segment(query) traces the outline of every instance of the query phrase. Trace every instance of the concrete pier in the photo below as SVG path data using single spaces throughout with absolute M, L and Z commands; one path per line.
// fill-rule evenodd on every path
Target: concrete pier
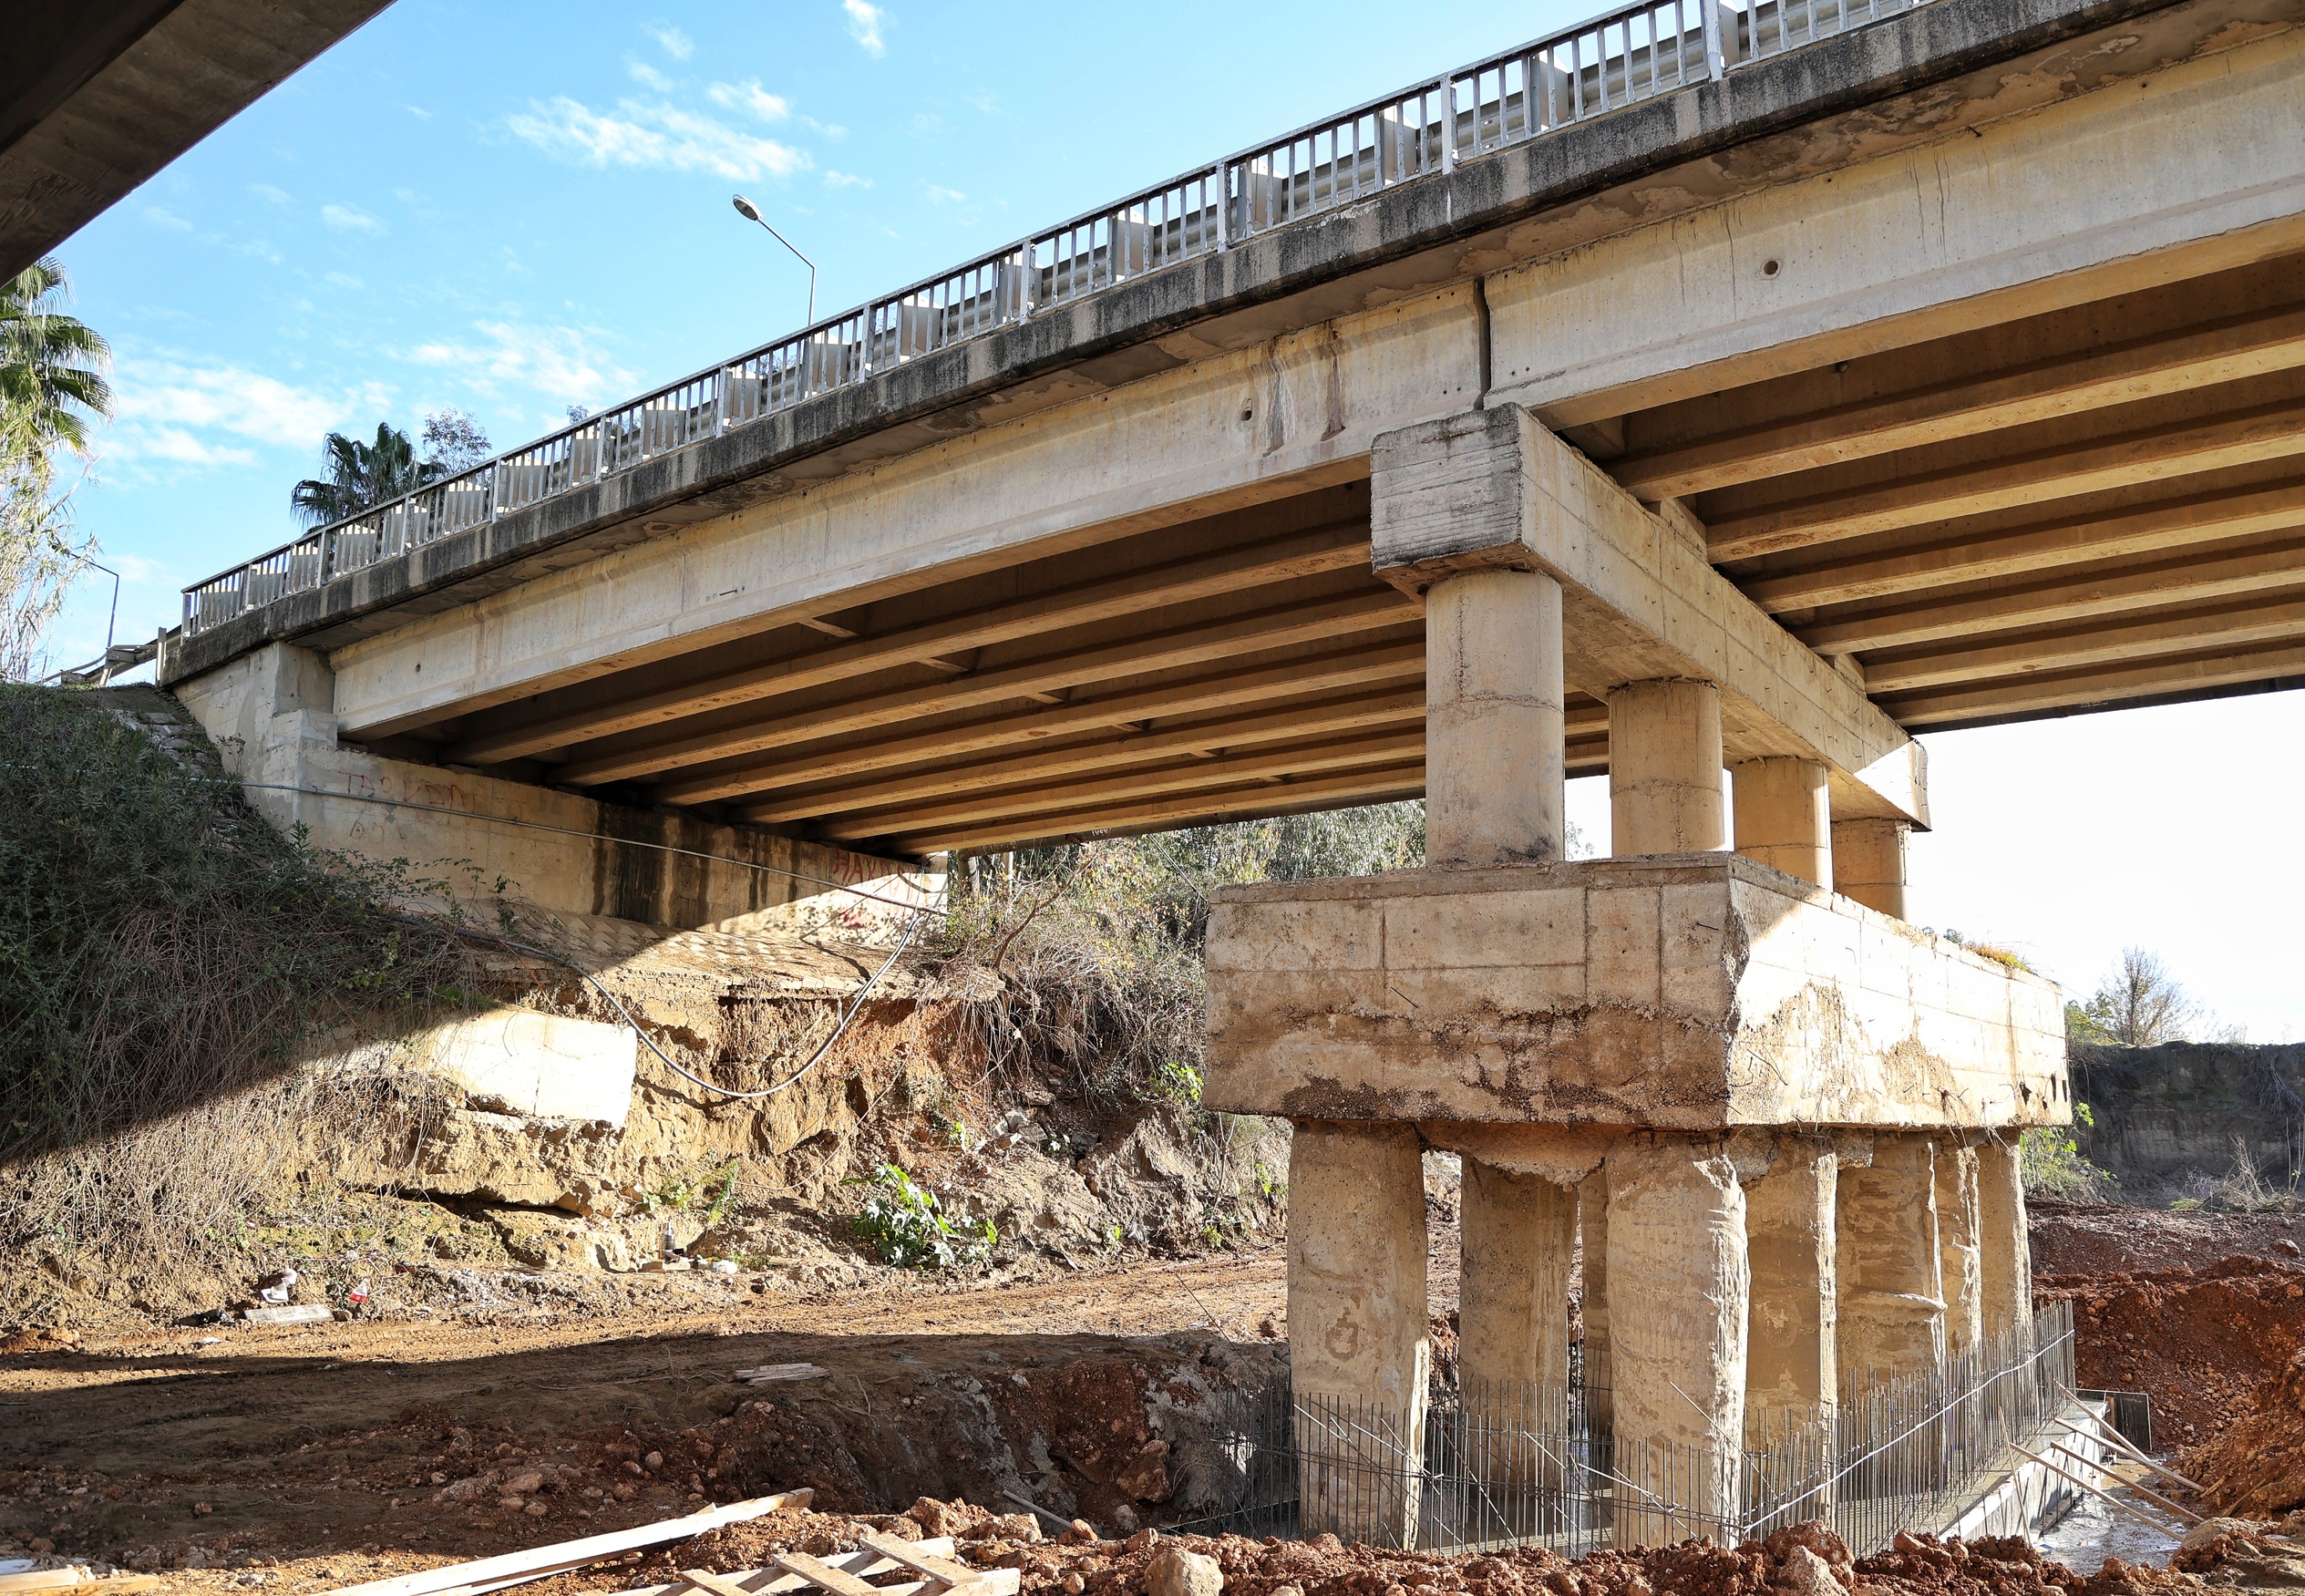
M 1287 1278 L 1291 1385 L 1297 1401 L 1304 1529 L 1383 1544 L 1411 1545 L 1418 1509 L 1417 1479 L 1431 1368 L 1425 1271 L 1426 1244 L 1421 1144 L 1413 1127 L 1316 1121 L 1297 1124 L 1291 1142 Z M 1364 1432 L 1345 1442 L 1323 1400 L 1351 1409 L 1351 1422 Z
M 1905 919 L 1905 898 L 1908 877 L 1908 840 L 1912 827 L 1899 820 L 1867 819 L 1834 821 L 1830 833 L 1834 891 L 1878 911 L 1899 919 Z
M 1745 1201 L 1734 1168 L 1714 1143 L 1663 1138 L 1627 1143 L 1609 1158 L 1609 1271 L 1612 1292 L 1610 1328 L 1617 1471 L 1633 1485 L 1713 1522 L 1733 1522 L 1736 1503 L 1736 1457 L 1744 1434 L 1749 1289 Z M 1652 1544 L 1673 1535 L 1678 1527 L 1619 1498 L 1619 1535 L 1635 1544 Z
M 1723 792 L 1723 744 L 1719 687 L 1706 681 L 1677 679 L 1630 683 L 1616 688 L 1608 697 L 1612 853 L 1619 856 L 1715 850 L 1726 845 Z
M 1943 1358 L 1946 1349 L 1933 1139 L 1922 1134 L 1883 1134 L 1876 1138 L 1871 1165 L 1844 1171 L 1837 1189 L 1836 1259 L 1840 1354 L 1843 1380 L 1891 1377 L 1921 1372 Z
M 1747 1399 L 1748 1421 L 1762 1430 L 1788 1417 L 1830 1408 L 1837 1399 L 1838 1325 L 1836 1262 L 1837 1159 L 1834 1150 L 1813 1140 L 1787 1138 L 1780 1145 L 1773 1169 L 1746 1190 L 1747 1234 L 1752 1276 Z
M 1829 772 L 1822 763 L 1792 757 L 1771 757 L 1737 762 L 1732 768 L 1735 849 L 1741 854 L 1822 886 L 1833 880 Z
M 1979 1157 L 1976 1149 L 1949 1137 L 1935 1148 L 1935 1190 L 1938 1219 L 1940 1287 L 1945 1305 L 1944 1331 L 1948 1351 L 1956 1354 L 1975 1349 L 1983 1338 Z

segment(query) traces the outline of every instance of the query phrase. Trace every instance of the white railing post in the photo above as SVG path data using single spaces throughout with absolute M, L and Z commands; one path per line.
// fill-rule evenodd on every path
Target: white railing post
M 1698 0 L 1702 20 L 1708 78 L 1713 81 L 1720 81 L 1725 77 L 1726 58 L 1721 33 L 1719 0 Z
M 1452 74 L 1437 80 L 1444 130 L 1441 156 L 1441 169 L 1444 173 L 1455 170 L 1460 160 L 1457 137 L 1457 113 L 1455 98 L 1457 79 Z M 1477 74 L 1473 79 L 1476 119 L 1477 116 L 1478 81 Z

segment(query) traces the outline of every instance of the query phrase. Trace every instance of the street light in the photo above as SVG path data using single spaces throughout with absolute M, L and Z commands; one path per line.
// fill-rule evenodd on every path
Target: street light
M 808 324 L 814 325 L 814 300 L 817 273 L 815 264 L 767 221 L 755 204 L 743 195 L 737 194 L 733 197 L 733 204 L 737 212 L 746 219 L 759 224 L 808 267 L 809 274 Z

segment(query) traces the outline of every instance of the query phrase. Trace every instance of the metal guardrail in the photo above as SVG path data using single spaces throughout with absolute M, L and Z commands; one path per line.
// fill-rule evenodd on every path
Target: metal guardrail
M 794 407 L 808 399 L 1154 273 L 1608 113 L 1914 7 L 1920 0 L 1649 0 L 1620 8 L 1188 172 L 654 391 L 457 475 L 307 534 L 183 590 L 183 631 L 190 636 L 289 596 Z

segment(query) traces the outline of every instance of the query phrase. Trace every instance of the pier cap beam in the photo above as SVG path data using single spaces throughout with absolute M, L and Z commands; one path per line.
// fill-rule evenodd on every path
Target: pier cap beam
M 1730 760 L 1789 757 L 1819 762 L 1830 768 L 1833 817 L 1929 823 L 1922 750 L 1848 678 L 1801 644 L 1718 572 L 1680 520 L 1652 511 L 1520 407 L 1504 405 L 1380 435 L 1372 450 L 1373 564 L 1379 577 L 1418 595 L 1446 575 L 1486 569 L 1543 571 L 1561 583 L 1566 685 L 1601 699 L 1627 683 L 1681 677 L 1720 685 L 1724 747 Z

